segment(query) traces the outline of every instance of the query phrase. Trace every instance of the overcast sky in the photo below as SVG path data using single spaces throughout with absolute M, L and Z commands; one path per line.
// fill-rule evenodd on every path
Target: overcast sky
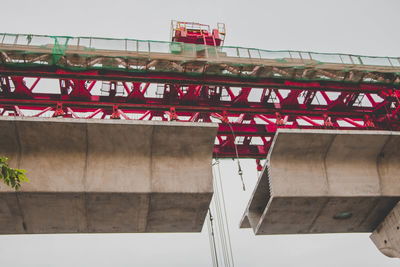
M 359 0 L 311 1 L 252 1 L 190 0 L 143 1 L 102 0 L 94 1 L 77 0 L 59 1 L 35 1 L 1 0 L 1 32 L 81 36 L 96 36 L 159 40 L 168 41 L 171 19 L 196 21 L 214 26 L 218 22 L 226 23 L 227 31 L 226 45 L 251 47 L 275 50 L 301 50 L 325 52 L 338 52 L 385 56 L 400 56 L 399 47 L 400 42 L 399 19 L 400 1 L 363 1 Z M 212 266 L 206 226 L 201 234 L 154 234 L 42 235 L 0 236 L 0 266 Z M 373 266 L 399 266 L 399 260 L 384 257 L 369 239 L 369 234 L 254 236 L 251 230 L 241 230 L 237 227 L 257 178 L 256 167 L 253 160 L 242 161 L 244 177 L 248 190 L 243 193 L 234 162 L 230 160 L 222 162 L 223 182 L 225 193 L 235 266 Z

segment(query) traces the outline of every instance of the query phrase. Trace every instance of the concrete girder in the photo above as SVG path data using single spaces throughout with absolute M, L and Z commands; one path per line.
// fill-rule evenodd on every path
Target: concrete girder
M 6 186 L 0 186 L 0 234 L 40 233 L 171 232 L 200 232 L 213 194 L 211 165 L 213 145 L 217 131 L 217 124 L 124 120 L 95 120 L 55 118 L 0 117 L 0 154 L 9 157 L 11 166 L 26 169 L 31 183 L 22 185 L 21 191 L 15 192 Z
M 370 237 L 378 249 L 386 256 L 391 257 L 400 258 L 400 201 L 392 210 L 387 216 L 381 224 L 374 230 Z
M 364 232 L 372 232 L 396 204 L 400 198 L 400 178 L 398 174 L 400 151 L 400 133 L 385 131 L 350 131 L 279 129 L 276 135 L 268 155 L 267 162 L 259 179 L 241 223 L 241 227 L 251 227 L 257 235 L 268 234 L 329 233 Z

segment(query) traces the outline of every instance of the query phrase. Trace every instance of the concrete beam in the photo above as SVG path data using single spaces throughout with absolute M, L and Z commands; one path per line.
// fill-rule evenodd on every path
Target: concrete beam
M 400 199 L 400 178 L 397 174 L 400 154 L 400 133 L 383 131 L 353 131 L 319 130 L 279 129 L 276 135 L 269 153 L 266 164 L 246 210 L 241 228 L 249 224 L 257 235 L 264 234 L 332 233 L 363 232 L 372 232 L 396 204 Z
M 93 120 L 56 118 L 0 117 L 0 154 L 9 157 L 11 166 L 28 170 L 27 175 L 31 182 L 23 185 L 21 190 L 16 193 L 4 185 L 0 185 L 0 234 L 39 233 L 84 233 L 163 232 L 200 232 L 202 227 L 213 192 L 211 164 L 213 146 L 217 130 L 217 124 L 150 121 L 104 120 Z
M 373 232 L 370 237 L 378 249 L 386 256 L 391 257 L 400 258 L 400 203 L 398 203 L 387 216 Z

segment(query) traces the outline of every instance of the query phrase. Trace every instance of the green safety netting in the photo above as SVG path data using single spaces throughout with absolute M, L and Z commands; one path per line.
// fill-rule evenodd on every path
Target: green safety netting
M 71 69 L 84 69 L 101 68 L 131 71 L 151 71 L 184 72 L 188 74 L 204 74 L 237 75 L 253 77 L 272 77 L 287 76 L 305 80 L 325 79 L 341 80 L 352 79 L 356 81 L 360 78 L 378 82 L 400 82 L 398 79 L 400 70 L 400 58 L 392 57 L 376 57 L 346 54 L 322 53 L 299 51 L 274 51 L 250 48 L 226 46 L 218 47 L 183 43 L 129 39 L 119 39 L 88 37 L 79 37 L 0 33 L 0 64 L 15 64 L 19 66 L 43 64 L 58 66 Z M 375 73 L 381 73 L 385 75 L 377 77 Z M 315 71 L 306 73 L 306 69 Z M 353 71 L 352 75 L 348 75 L 349 71 Z M 373 73 L 366 76 L 365 73 Z
M 68 46 L 68 42 L 70 38 L 71 37 L 61 37 L 53 36 L 54 41 L 52 54 L 52 58 L 53 62 L 57 62 L 59 61 L 61 57 L 65 55 L 65 52 Z

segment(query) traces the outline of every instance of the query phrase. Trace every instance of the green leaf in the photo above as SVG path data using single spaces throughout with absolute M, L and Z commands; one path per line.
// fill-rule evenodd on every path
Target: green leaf
M 26 170 L 22 169 L 14 169 L 9 167 L 8 164 L 8 158 L 6 157 L 0 157 L 0 169 L 1 167 L 0 176 L 0 180 L 3 180 L 3 183 L 17 190 L 21 187 L 21 183 L 24 182 L 29 182 L 29 181 L 26 176 Z

